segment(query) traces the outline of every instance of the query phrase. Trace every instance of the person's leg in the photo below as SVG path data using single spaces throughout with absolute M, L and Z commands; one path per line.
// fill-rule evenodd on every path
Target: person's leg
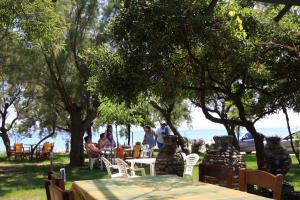
M 163 143 L 157 142 L 157 147 L 158 145 L 159 150 L 161 150 L 163 146 Z

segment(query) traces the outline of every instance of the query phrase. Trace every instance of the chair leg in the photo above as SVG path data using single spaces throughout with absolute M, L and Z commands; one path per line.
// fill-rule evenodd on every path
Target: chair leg
M 103 172 L 103 162 L 101 158 L 100 158 L 99 162 L 100 160 L 100 167 Z
M 93 168 L 94 163 L 94 159 L 90 159 L 89 162 L 90 166 L 90 170 L 94 169 Z

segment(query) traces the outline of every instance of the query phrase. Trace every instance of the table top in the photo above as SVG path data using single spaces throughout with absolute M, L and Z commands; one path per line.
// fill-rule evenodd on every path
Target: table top
M 76 200 L 117 199 L 115 200 L 140 199 L 152 199 L 156 200 L 167 199 L 190 199 L 213 200 L 267 200 L 267 198 L 262 197 L 239 191 L 201 182 L 193 182 L 192 180 L 174 176 L 168 175 L 166 176 L 147 176 L 135 178 L 104 179 L 80 181 L 73 182 L 71 189 L 74 192 Z
M 131 162 L 145 164 L 150 164 L 155 163 L 156 159 L 157 158 L 137 158 L 133 159 L 128 159 L 124 160 L 127 162 Z

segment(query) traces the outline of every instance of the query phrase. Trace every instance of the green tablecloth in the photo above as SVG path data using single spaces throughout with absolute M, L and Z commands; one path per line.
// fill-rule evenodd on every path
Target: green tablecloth
M 72 185 L 71 190 L 74 191 L 76 200 L 93 200 L 116 199 L 120 200 L 131 199 L 147 199 L 151 200 L 173 199 L 214 200 L 262 200 L 266 198 L 235 190 L 204 183 L 200 182 L 196 182 L 183 178 L 175 176 L 146 176 L 137 178 L 127 179 L 122 178 L 118 179 L 103 179 L 97 180 L 75 181 Z

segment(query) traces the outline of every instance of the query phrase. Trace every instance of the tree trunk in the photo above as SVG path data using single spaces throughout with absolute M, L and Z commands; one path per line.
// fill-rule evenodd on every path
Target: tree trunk
M 235 104 L 239 112 L 239 117 L 245 126 L 246 129 L 250 132 L 253 137 L 255 143 L 256 155 L 258 169 L 262 170 L 264 167 L 264 142 L 263 144 L 264 137 L 263 135 L 257 132 L 255 127 L 254 126 L 254 122 L 247 120 L 246 116 L 246 112 L 243 104 L 241 99 L 239 95 L 234 95 L 233 98 Z
M 262 170 L 264 167 L 264 143 L 263 145 L 264 136 L 256 131 L 256 130 L 253 124 L 250 124 L 246 126 L 246 129 L 250 132 L 254 139 L 256 152 L 256 156 L 258 169 Z
M 70 161 L 70 165 L 73 166 L 83 166 L 84 162 L 84 158 L 83 139 L 84 133 L 85 131 L 83 127 L 80 109 L 76 109 L 76 111 L 74 111 L 71 113 L 70 114 L 71 126 L 70 124 L 71 136 L 71 142 Z
M 54 135 L 55 131 L 54 129 L 53 132 L 49 134 L 40 140 L 34 147 L 31 151 L 30 153 L 32 158 L 32 155 L 33 157 L 34 152 L 39 145 L 44 141 L 50 137 Z
M 185 142 L 183 138 L 180 133 L 174 125 L 171 120 L 171 117 L 170 116 L 166 116 L 166 121 L 170 128 L 174 134 L 175 135 L 178 137 L 178 142 L 181 148 L 184 153 L 188 153 L 188 151 L 185 147 Z
M 236 126 L 232 125 L 234 126 L 226 125 L 224 122 L 223 126 L 224 125 L 227 131 L 228 135 L 233 137 L 233 146 L 238 150 L 240 149 L 238 140 L 236 136 L 234 128 Z
M 91 139 L 92 142 L 92 124 L 87 128 L 86 133 L 87 131 L 87 137 L 88 135 Z
M 129 124 L 127 124 L 127 132 L 128 136 L 127 134 L 128 138 L 127 136 L 128 142 L 127 140 L 127 145 L 130 145 L 131 131 L 131 125 Z
M 2 129 L 1 132 L 1 137 L 5 146 L 7 156 L 9 159 L 10 153 L 10 140 L 6 129 Z
M 286 108 L 283 105 L 283 111 L 285 115 L 286 119 L 287 127 L 289 133 L 290 141 L 291 146 L 294 154 L 295 154 L 295 156 L 299 164 L 300 164 L 300 159 L 299 150 L 295 148 L 293 141 L 293 139 L 290 127 L 289 118 Z

